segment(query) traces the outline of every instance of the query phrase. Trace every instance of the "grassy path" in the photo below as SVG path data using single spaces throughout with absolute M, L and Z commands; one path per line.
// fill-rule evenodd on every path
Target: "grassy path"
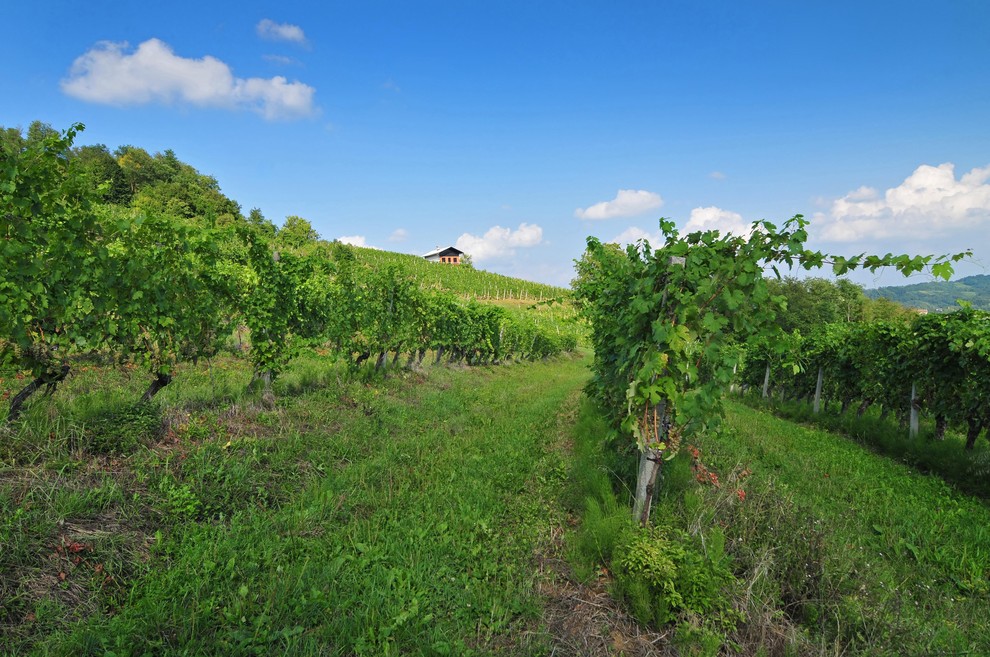
M 30 612 L 36 633 L 23 639 L 38 654 L 113 655 L 360 655 L 529 654 L 545 652 L 548 639 L 539 632 L 540 601 L 534 592 L 534 554 L 563 516 L 558 504 L 566 469 L 559 447 L 562 415 L 572 411 L 588 372 L 583 360 L 465 371 L 443 369 L 372 384 L 344 383 L 284 397 L 275 411 L 210 409 L 181 426 L 174 447 L 141 452 L 129 458 L 125 474 L 107 480 L 112 494 L 97 507 L 83 508 L 62 522 L 78 528 L 99 519 L 106 523 L 134 517 L 142 504 L 144 520 L 159 523 L 156 538 L 121 547 L 119 535 L 89 531 L 84 555 L 133 574 L 115 594 L 99 593 L 77 570 L 68 573 L 94 601 L 82 620 L 69 623 L 65 599 L 38 600 Z
M 772 487 L 774 497 L 792 501 L 803 520 L 788 527 L 782 515 L 772 529 L 778 537 L 789 534 L 804 537 L 793 545 L 822 545 L 806 553 L 823 559 L 821 564 L 808 563 L 807 571 L 819 573 L 811 607 L 815 613 L 803 620 L 853 649 L 856 654 L 894 655 L 907 654 L 990 654 L 990 510 L 984 502 L 960 493 L 937 477 L 923 475 L 908 467 L 875 454 L 852 441 L 826 431 L 801 426 L 732 402 L 727 417 L 728 432 L 716 440 L 701 442 L 707 457 L 723 473 L 746 466 L 754 472 L 749 484 L 757 489 Z M 780 539 L 763 556 L 769 562 L 787 559 Z

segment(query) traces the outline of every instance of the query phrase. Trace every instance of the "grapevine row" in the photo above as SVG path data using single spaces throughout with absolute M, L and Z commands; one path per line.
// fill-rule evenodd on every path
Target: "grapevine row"
M 779 228 L 770 222 L 755 222 L 748 236 L 721 235 L 717 230 L 680 235 L 671 221 L 659 222 L 664 244 L 655 250 L 647 241 L 624 249 L 589 238 L 587 250 L 578 265 L 575 295 L 592 328 L 592 342 L 595 352 L 591 390 L 624 436 L 636 442 L 641 454 L 633 514 L 638 522 L 647 524 L 654 489 L 663 460 L 672 457 L 683 434 L 715 430 L 722 415 L 722 398 L 743 360 L 742 343 L 761 342 L 776 352 L 784 347 L 774 320 L 785 308 L 785 298 L 771 295 L 763 273 L 768 270 L 779 276 L 779 266 L 815 269 L 829 264 L 837 275 L 852 269 L 892 267 L 905 274 L 927 269 L 944 278 L 951 274 L 952 263 L 966 256 L 833 256 L 805 248 L 807 222 L 799 214 Z
M 267 389 L 297 351 L 307 345 L 327 344 L 354 368 L 372 357 L 380 368 L 404 355 L 407 362 L 422 361 L 429 349 L 452 362 L 483 364 L 545 357 L 576 348 L 577 334 L 515 315 L 497 307 L 462 301 L 448 293 L 425 289 L 398 263 L 374 269 L 358 261 L 351 246 L 321 242 L 299 249 L 281 244 L 263 227 L 247 222 L 189 217 L 100 203 L 67 154 L 77 127 L 62 134 L 52 133 L 15 153 L 4 152 L 0 174 L 0 258 L 5 264 L 0 281 L 0 367 L 31 373 L 33 381 L 12 399 L 8 420 L 16 418 L 28 396 L 42 388 L 51 393 L 68 374 L 76 357 L 93 356 L 145 365 L 153 378 L 144 398 L 149 399 L 170 382 L 178 363 L 214 355 L 238 326 L 247 326 L 256 381 Z
M 745 384 L 756 386 L 769 375 L 778 393 L 791 398 L 811 400 L 814 396 L 839 402 L 840 414 L 855 406 L 859 416 L 872 406 L 879 405 L 885 417 L 891 410 L 906 425 L 912 409 L 929 413 L 935 420 L 935 438 L 942 439 L 948 426 L 965 427 L 967 449 L 972 449 L 978 436 L 990 425 L 990 313 L 966 307 L 952 313 L 920 315 L 910 322 L 843 323 L 826 325 L 806 336 L 792 334 L 781 341 L 787 346 L 773 355 L 764 345 L 752 345 L 742 377 Z M 822 384 L 818 386 L 819 372 Z

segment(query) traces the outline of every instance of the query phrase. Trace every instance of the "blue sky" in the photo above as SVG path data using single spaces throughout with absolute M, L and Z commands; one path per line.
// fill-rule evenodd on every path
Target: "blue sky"
M 480 268 L 556 284 L 568 284 L 587 235 L 623 241 L 656 235 L 658 216 L 671 217 L 680 227 L 742 230 L 754 219 L 781 221 L 800 212 L 811 219 L 811 245 L 834 253 L 887 252 L 940 253 L 973 249 L 976 258 L 958 268 L 959 276 L 990 271 L 990 3 L 981 0 L 933 2 L 384 2 L 85 2 L 6 2 L 0 54 L 0 125 L 25 127 L 37 118 L 61 129 L 78 120 L 87 126 L 77 143 L 132 144 L 154 152 L 172 148 L 181 159 L 218 179 L 223 190 L 247 210 L 256 206 L 278 224 L 288 215 L 305 216 L 323 236 L 414 254 L 452 243 L 470 252 Z M 855 279 L 870 286 L 910 282 L 888 273 Z

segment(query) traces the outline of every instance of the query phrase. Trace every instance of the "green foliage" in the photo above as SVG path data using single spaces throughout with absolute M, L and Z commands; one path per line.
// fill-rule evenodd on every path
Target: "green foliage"
M 550 299 L 564 291 L 457 267 L 438 267 L 419 258 L 397 254 L 355 257 L 356 249 L 322 242 L 307 220 L 292 215 L 278 230 L 255 208 L 244 221 L 236 204 L 221 193 L 216 180 L 181 162 L 171 150 L 152 155 L 140 148 L 124 145 L 111 154 L 105 146 L 71 148 L 78 125 L 63 135 L 38 122 L 25 138 L 19 131 L 3 132 L 4 177 L 0 207 L 4 220 L 0 254 L 8 265 L 0 282 L 0 367 L 31 372 L 33 382 L 11 400 L 11 419 L 34 389 L 52 390 L 69 374 L 71 358 L 86 356 L 140 364 L 149 369 L 154 381 L 143 396 L 146 400 L 170 382 L 179 362 L 214 356 L 232 327 L 247 326 L 257 379 L 267 389 L 303 345 L 326 343 L 354 367 L 375 355 L 379 367 L 408 353 L 407 364 L 423 361 L 427 348 L 472 365 L 548 357 L 577 347 L 577 333 L 569 316 L 549 323 L 491 306 L 442 295 L 427 272 L 454 280 L 459 291 L 477 292 L 479 280 L 493 285 L 491 296 Z M 244 331 L 237 330 L 238 347 L 243 345 Z
M 735 581 L 724 551 L 725 537 L 718 531 L 712 531 L 705 549 L 697 545 L 686 532 L 662 525 L 636 529 L 624 545 L 615 563 L 618 588 L 628 599 L 634 614 L 643 622 L 652 622 L 659 626 L 667 625 L 686 612 L 715 617 L 729 614 L 731 608 L 730 599 L 725 593 L 725 588 Z
M 31 372 L 36 378 L 51 373 L 74 353 L 99 347 L 104 339 L 99 325 L 100 317 L 105 313 L 103 288 L 107 254 L 102 241 L 102 230 L 93 208 L 94 194 L 69 157 L 72 140 L 84 126 L 77 124 L 62 134 L 50 133 L 40 140 L 29 140 L 22 150 L 4 150 L 0 173 L 0 214 L 3 218 L 0 240 L 0 258 L 5 264 L 0 282 L 0 326 L 4 327 L 0 348 L 0 364 Z
M 121 357 L 146 366 L 153 375 L 171 375 L 178 362 L 212 356 L 216 353 L 232 310 L 234 288 L 221 261 L 220 242 L 232 238 L 219 229 L 193 228 L 173 217 L 107 209 L 106 221 L 114 224 L 118 231 L 108 246 L 110 257 L 107 280 L 111 313 L 107 318 L 106 329 L 109 339 Z
M 245 229 L 244 238 L 249 246 L 250 281 L 246 290 L 241 293 L 241 306 L 245 323 L 251 332 L 251 357 L 257 376 L 266 381 L 266 387 L 275 379 L 299 348 L 298 337 L 305 337 L 303 329 L 312 319 L 306 315 L 304 288 L 307 281 L 314 273 L 313 262 L 293 254 L 274 251 L 262 233 L 255 229 Z
M 146 212 L 196 220 L 205 225 L 234 225 L 240 221 L 240 207 L 236 202 L 223 195 L 215 178 L 201 174 L 193 167 L 180 161 L 172 150 L 150 156 L 145 150 L 131 146 L 123 146 L 115 151 L 118 165 L 132 195 L 131 205 L 135 208 Z
M 953 313 L 914 316 L 911 322 L 842 323 L 822 325 L 805 338 L 798 333 L 777 342 L 791 345 L 791 361 L 801 366 L 792 371 L 782 367 L 757 340 L 748 345 L 746 367 L 742 373 L 742 381 L 751 386 L 758 386 L 769 364 L 773 385 L 787 397 L 810 398 L 815 392 L 819 369 L 822 373 L 824 399 L 839 401 L 841 414 L 854 402 L 858 402 L 858 416 L 875 404 L 904 416 L 908 410 L 912 386 L 916 388 L 916 406 L 936 418 L 938 440 L 943 439 L 947 426 L 961 427 L 967 434 L 967 448 L 972 449 L 977 438 L 990 424 L 990 399 L 987 392 L 990 379 L 990 313 L 965 307 Z
M 274 241 L 277 248 L 298 250 L 315 245 L 320 236 L 313 228 L 310 222 L 300 217 L 293 215 L 287 217 L 282 227 L 277 230 Z
M 806 336 L 822 324 L 881 320 L 909 319 L 915 316 L 913 312 L 897 304 L 869 298 L 862 287 L 844 279 L 834 281 L 812 277 L 800 279 L 788 276 L 781 279 L 767 279 L 768 288 L 772 296 L 784 298 L 786 305 L 786 311 L 778 313 L 776 323 L 785 334 L 797 331 Z
M 799 372 L 802 366 L 786 357 L 795 346 L 782 339 L 774 321 L 786 305 L 786 298 L 774 294 L 763 277 L 765 267 L 777 272 L 781 266 L 815 269 L 829 263 L 837 276 L 858 268 L 893 267 L 906 275 L 929 267 L 941 276 L 951 274 L 951 263 L 968 255 L 940 256 L 834 256 L 805 249 L 807 221 L 798 214 L 779 229 L 769 221 L 755 222 L 748 237 L 721 235 L 718 231 L 698 232 L 681 237 L 671 221 L 660 220 L 660 230 L 666 241 L 655 251 L 645 240 L 624 250 L 591 237 L 579 267 L 574 290 L 583 313 L 592 325 L 592 344 L 595 350 L 594 377 L 590 390 L 608 409 L 614 423 L 647 454 L 662 454 L 683 436 L 717 429 L 722 413 L 722 395 L 743 360 L 739 344 L 751 342 Z M 648 501 L 637 497 L 636 513 L 645 508 L 640 522 L 647 521 Z M 653 485 L 646 481 L 636 484 L 640 493 Z
M 122 168 L 106 146 L 101 144 L 93 146 L 82 146 L 74 151 L 74 155 L 79 161 L 83 172 L 89 179 L 90 184 L 104 202 L 119 205 L 126 205 L 130 203 L 133 195 Z
M 520 313 L 471 299 L 465 302 L 451 293 L 424 288 L 415 274 L 416 270 L 394 261 L 388 261 L 376 268 L 370 268 L 358 258 L 353 247 L 336 244 L 331 251 L 332 273 L 323 283 L 329 302 L 338 311 L 328 314 L 324 336 L 354 368 L 372 356 L 376 356 L 378 366 L 383 367 L 390 351 L 396 355 L 407 353 L 421 360 L 427 349 L 434 350 L 438 361 L 445 356 L 451 361 L 475 365 L 503 363 L 509 360 L 544 358 L 577 348 L 577 332 L 572 320 L 544 322 L 534 319 L 535 313 Z

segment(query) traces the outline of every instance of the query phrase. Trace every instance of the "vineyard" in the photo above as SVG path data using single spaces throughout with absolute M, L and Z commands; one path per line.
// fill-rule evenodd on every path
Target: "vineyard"
M 399 266 L 421 282 L 422 286 L 428 289 L 442 290 L 478 300 L 543 302 L 547 300 L 564 298 L 570 293 L 566 289 L 513 278 L 490 272 L 477 270 L 469 266 L 439 267 L 417 256 L 361 247 L 353 247 L 357 260 L 373 268 L 384 268 L 391 265 Z
M 563 313 L 522 313 L 479 303 L 477 297 L 559 301 L 563 290 L 480 273 L 468 268 L 438 267 L 413 257 L 362 250 L 318 240 L 306 221 L 294 217 L 278 230 L 255 211 L 246 220 L 218 199 L 216 185 L 173 159 L 161 158 L 170 170 L 159 185 L 140 189 L 129 204 L 105 203 L 110 182 L 95 183 L 71 148 L 78 126 L 61 135 L 52 131 L 27 141 L 4 161 L 0 212 L 5 218 L 1 254 L 8 272 L 0 282 L 0 368 L 32 374 L 29 384 L 11 394 L 8 421 L 17 420 L 27 399 L 40 388 L 51 394 L 81 359 L 140 366 L 150 372 L 145 401 L 171 382 L 178 364 L 212 357 L 225 347 L 246 351 L 253 365 L 257 384 L 266 392 L 291 359 L 306 345 L 327 348 L 355 369 L 370 360 L 377 367 L 420 364 L 429 352 L 435 361 L 473 365 L 545 358 L 577 347 L 577 330 Z M 211 194 L 207 199 L 180 199 L 198 184 Z M 119 159 L 125 164 L 133 149 Z
M 587 252 L 577 268 L 576 295 L 592 328 L 592 342 L 595 350 L 594 393 L 612 416 L 615 425 L 636 442 L 642 453 L 641 471 L 637 481 L 635 514 L 644 526 L 649 522 L 650 502 L 663 459 L 675 456 L 682 436 L 716 429 L 721 416 L 722 396 L 743 364 L 746 344 L 763 344 L 776 353 L 787 347 L 774 323 L 777 313 L 784 311 L 784 298 L 772 296 L 762 274 L 765 267 L 776 271 L 784 265 L 813 269 L 830 263 L 836 275 L 860 267 L 872 270 L 890 266 L 905 274 L 931 267 L 934 274 L 951 275 L 951 261 L 963 258 L 965 254 L 951 256 L 833 256 L 805 249 L 807 222 L 799 215 L 779 229 L 769 222 L 757 222 L 749 238 L 720 234 L 716 231 L 679 236 L 672 222 L 661 221 L 660 228 L 668 241 L 654 252 L 646 242 L 625 250 L 590 239 Z
M 803 399 L 814 404 L 816 412 L 830 400 L 836 402 L 840 415 L 855 406 L 857 416 L 863 416 L 872 405 L 880 406 L 882 418 L 892 413 L 914 438 L 918 432 L 919 415 L 923 412 L 935 420 L 935 440 L 944 440 L 948 426 L 960 428 L 966 434 L 965 449 L 972 450 L 978 438 L 990 424 L 990 313 L 965 307 L 955 312 L 917 316 L 912 322 L 827 324 L 806 337 L 798 333 L 787 336 L 772 350 L 767 343 L 754 345 L 750 350 L 742 377 L 744 385 L 762 389 L 764 398 L 770 394 L 789 399 Z
M 746 237 L 709 232 L 681 235 L 668 219 L 659 223 L 665 244 L 620 246 L 589 238 L 571 291 L 397 253 L 324 241 L 302 217 L 275 226 L 255 208 L 245 217 L 214 181 L 167 153 L 73 146 L 81 125 L 62 133 L 34 125 L 27 135 L 0 132 L 0 260 L 0 395 L 9 404 L 0 449 L 0 654 L 322 654 L 349 655 L 615 654 L 670 655 L 984 654 L 989 650 L 990 546 L 986 534 L 990 450 L 981 439 L 990 424 L 990 314 L 967 306 L 943 315 L 919 315 L 892 303 L 868 301 L 853 283 L 781 277 L 782 269 L 894 270 L 947 278 L 965 255 L 830 255 L 806 248 L 808 221 L 758 222 Z M 881 457 L 842 436 L 785 421 L 736 402 L 740 391 L 752 406 L 801 406 L 796 418 L 887 420 L 916 453 L 954 451 L 952 461 Z
M 743 607 L 744 618 L 760 617 L 766 633 L 770 614 L 809 626 L 840 645 L 873 654 L 895 654 L 904 646 L 893 636 L 905 617 L 877 620 L 865 612 L 855 621 L 847 611 L 853 594 L 822 588 L 829 577 L 856 581 L 856 571 L 828 570 L 824 535 L 801 519 L 818 512 L 790 508 L 783 493 L 760 487 L 760 501 L 749 495 L 758 489 L 747 481 L 754 471 L 735 461 L 713 470 L 699 444 L 719 454 L 732 440 L 723 426 L 728 391 L 743 382 L 767 390 L 772 375 L 776 389 L 800 398 L 825 393 L 845 408 L 856 401 L 862 411 L 875 402 L 902 414 L 927 408 L 936 418 L 938 438 L 949 424 L 968 426 L 968 448 L 985 428 L 988 351 L 986 315 L 968 309 L 948 315 L 918 317 L 912 324 L 873 322 L 829 325 L 802 341 L 800 332 L 784 334 L 776 319 L 787 312 L 786 298 L 773 293 L 763 274 L 787 267 L 814 269 L 829 265 L 837 275 L 856 268 L 894 268 L 905 274 L 929 269 L 935 275 L 949 277 L 953 263 L 966 256 L 836 256 L 806 249 L 806 221 L 799 215 L 781 227 L 758 221 L 747 238 L 712 231 L 681 236 L 670 222 L 660 221 L 665 244 L 655 250 L 646 242 L 624 249 L 590 238 L 575 281 L 577 303 L 592 326 L 593 380 L 589 389 L 600 406 L 618 455 L 599 454 L 621 478 L 613 487 L 632 491 L 632 522 L 616 496 L 598 485 L 586 517 L 588 554 L 614 571 L 619 591 L 641 618 L 662 625 L 703 613 L 706 622 L 684 629 L 719 644 L 755 640 L 731 617 Z M 958 575 L 937 585 L 983 597 L 987 590 L 990 555 L 978 532 L 961 557 L 971 577 L 964 582 Z M 923 631 L 914 648 L 939 651 L 986 646 L 986 634 L 979 620 L 967 620 L 965 626 L 935 638 Z M 730 610 L 726 591 L 749 578 L 769 586 L 766 599 L 748 597 Z M 769 566 L 747 551 L 762 545 L 779 552 L 781 561 Z M 795 633 L 775 649 L 781 654 L 810 650 Z M 780 464 L 761 450 L 741 462 L 778 468 Z M 861 630 L 846 632 L 858 623 L 887 628 L 868 637 Z M 712 492 L 700 494 L 683 483 L 691 477 Z M 764 522 L 775 528 L 772 537 L 760 538 Z M 773 630 L 783 637 L 794 631 L 787 626 Z M 654 517 L 653 504 L 661 504 L 662 516 Z M 923 554 L 910 543 L 919 562 Z M 766 634 L 756 639 L 765 648 Z

